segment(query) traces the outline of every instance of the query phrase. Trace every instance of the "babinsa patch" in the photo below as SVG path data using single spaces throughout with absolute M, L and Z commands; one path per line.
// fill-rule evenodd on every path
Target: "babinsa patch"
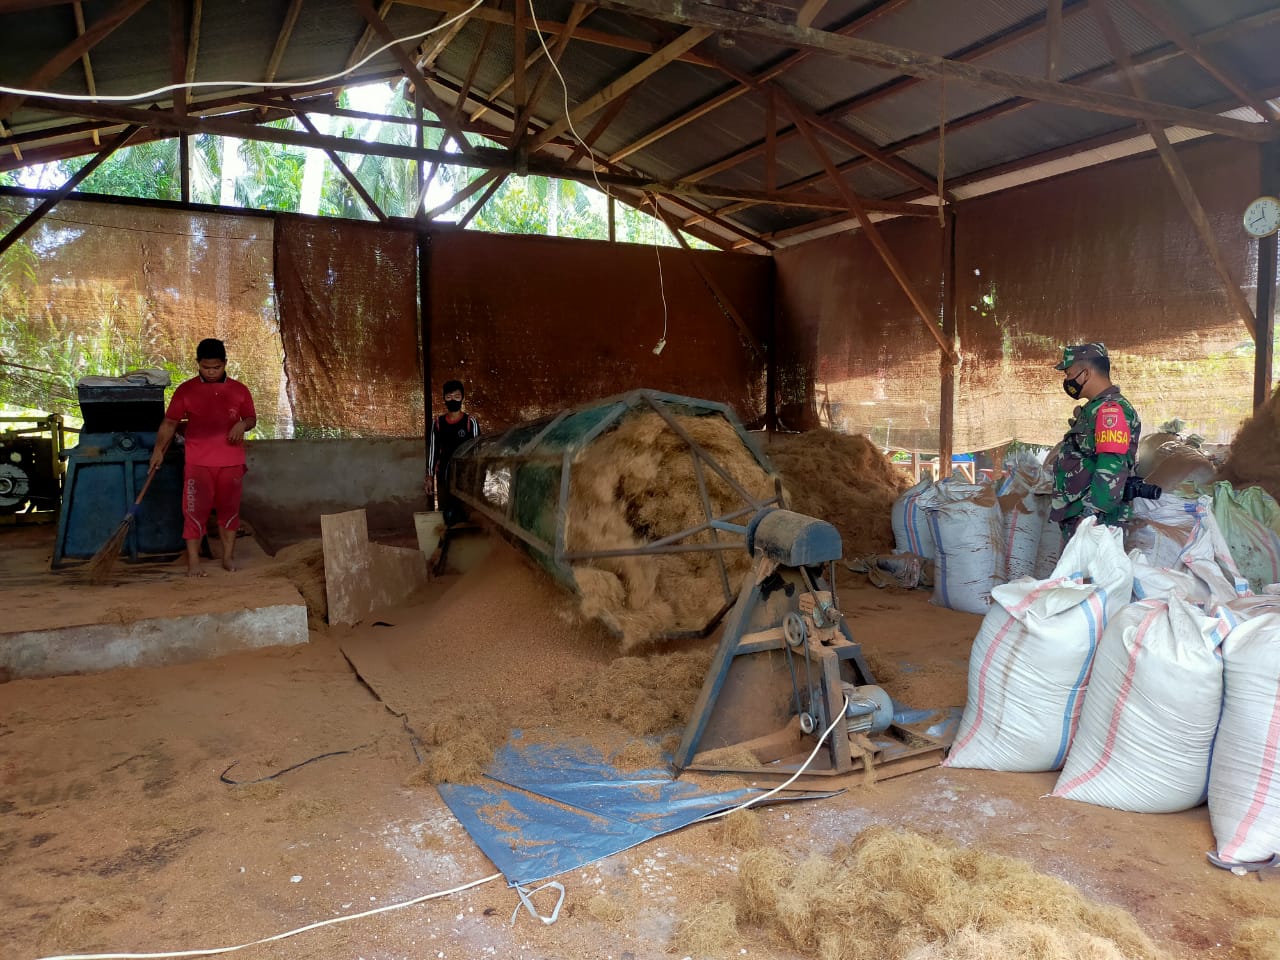
M 1111 453 L 1122 454 L 1127 453 L 1130 445 L 1131 431 L 1124 409 L 1117 401 L 1107 401 L 1098 410 L 1095 423 L 1095 449 L 1097 453 Z

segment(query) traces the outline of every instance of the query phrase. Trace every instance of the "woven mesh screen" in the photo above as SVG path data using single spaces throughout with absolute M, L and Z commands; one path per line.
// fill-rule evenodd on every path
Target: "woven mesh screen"
M 149 207 L 67 200 L 60 203 L 0 259 L 0 356 L 30 369 L 0 365 L 4 399 L 14 406 L 76 414 L 74 382 L 83 375 L 118 375 L 134 367 L 167 367 L 176 382 L 195 375 L 195 347 L 201 338 L 218 337 L 227 343 L 230 375 L 245 382 L 255 396 L 261 436 L 289 436 L 291 416 L 284 392 L 272 270 L 272 221 L 266 218 L 205 214 Z M 0 228 L 6 228 L 34 207 L 34 201 L 0 196 Z
M 288 394 L 295 416 L 295 436 L 422 436 L 425 430 L 422 378 L 419 356 L 416 235 L 413 231 L 357 222 L 283 216 L 278 218 L 275 240 L 277 282 Z
M 1015 439 L 1051 445 L 1059 440 L 1073 405 L 1060 390 L 1061 375 L 1052 369 L 1064 344 L 1105 340 L 1113 357 L 1113 379 L 1134 403 L 1148 431 L 1174 416 L 1213 442 L 1229 439 L 1251 407 L 1253 354 L 1252 337 L 1234 312 L 1187 213 L 1157 158 L 1143 156 L 963 203 L 957 217 L 958 330 L 963 360 L 958 379 L 955 450 L 981 450 Z M 866 433 L 885 446 L 936 451 L 940 383 L 937 347 L 864 237 L 841 235 L 778 254 L 780 314 L 784 325 L 782 398 L 794 419 L 816 409 L 841 429 Z M 1236 281 L 1252 303 L 1257 252 L 1240 227 L 1240 214 L 1258 190 L 1257 148 L 1236 142 L 1204 141 L 1179 150 Z M 886 222 L 882 232 L 911 272 L 917 291 L 941 308 L 941 232 L 934 220 Z
M 431 234 L 429 258 L 430 349 L 433 401 L 438 406 L 440 386 L 454 376 L 466 382 L 467 407 L 478 416 L 487 432 L 634 388 L 645 387 L 729 403 L 746 422 L 761 416 L 764 409 L 764 365 L 714 298 L 693 264 L 697 259 L 761 341 L 772 318 L 772 265 L 769 258 L 591 241 L 444 231 Z M 667 310 L 667 345 L 659 356 L 652 352 L 664 329 L 664 296 Z

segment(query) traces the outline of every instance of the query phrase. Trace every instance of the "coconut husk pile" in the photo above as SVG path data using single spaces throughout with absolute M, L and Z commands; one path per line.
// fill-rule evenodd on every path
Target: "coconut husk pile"
M 766 453 L 783 480 L 792 509 L 830 522 L 840 532 L 845 557 L 852 557 L 891 552 L 894 546 L 891 513 L 893 503 L 909 483 L 905 474 L 893 465 L 866 436 L 841 434 L 826 428 L 799 434 L 771 434 L 764 445 Z
M 264 569 L 263 575 L 288 579 L 298 590 L 306 603 L 309 626 L 313 629 L 323 628 L 327 621 L 327 595 L 322 541 L 318 539 L 311 539 L 282 548 L 274 556 L 272 565 Z
M 656 412 L 634 412 L 583 451 L 573 465 L 566 531 L 567 549 L 572 552 L 593 552 L 639 546 L 703 523 L 707 519 L 690 448 Z M 718 555 L 726 564 L 733 596 L 751 564 L 740 537 L 720 533 L 718 538 L 731 540 L 736 546 L 725 551 L 651 555 L 587 561 L 573 565 L 583 616 L 600 620 L 621 636 L 624 650 L 659 638 L 705 630 L 728 603 L 722 584 Z M 677 421 L 737 483 L 759 501 L 773 496 L 775 483 L 728 421 L 719 415 L 675 417 Z M 703 470 L 708 499 L 716 516 L 747 506 L 740 494 L 704 463 Z M 684 540 L 690 543 L 712 542 L 711 532 L 705 531 Z M 744 524 L 751 518 L 749 513 L 736 520 Z
M 676 932 L 676 944 L 685 953 L 736 957 L 745 938 L 763 935 L 799 955 L 846 960 L 941 960 L 1033 957 L 1045 960 L 1155 960 L 1164 956 L 1125 911 L 1091 902 L 1067 882 L 1035 871 L 1030 864 L 905 831 L 873 826 L 828 857 L 814 856 L 796 863 L 775 847 L 765 845 L 743 856 L 731 894 L 683 919 Z
M 1280 500 L 1280 389 L 1243 424 L 1232 442 L 1225 462 L 1218 476 L 1219 480 L 1227 480 L 1237 489 L 1253 485 L 1260 485 L 1274 498 Z

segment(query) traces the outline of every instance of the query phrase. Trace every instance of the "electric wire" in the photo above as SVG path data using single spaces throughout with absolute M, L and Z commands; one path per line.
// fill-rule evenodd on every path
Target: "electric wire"
M 130 102 L 152 99 L 164 93 L 203 88 L 249 87 L 259 89 L 287 89 L 328 83 L 348 76 L 391 47 L 407 42 L 422 39 L 440 31 L 468 16 L 485 1 L 476 0 L 469 7 L 456 15 L 426 30 L 391 40 L 341 72 L 327 76 L 302 80 L 266 82 L 247 80 L 195 81 L 171 84 L 136 94 L 105 95 L 65 94 L 52 91 L 37 91 L 0 85 L 0 94 L 73 102 L 97 103 L 102 102 Z
M 166 958 L 202 957 L 229 953 L 255 946 L 283 940 L 307 931 L 409 907 L 433 899 L 441 898 L 479 886 L 499 878 L 503 875 L 499 872 L 477 880 L 472 881 L 447 890 L 424 895 L 407 901 L 388 905 L 349 915 L 337 917 L 315 922 L 296 929 L 235 946 L 169 952 L 131 953 L 68 954 L 41 957 L 37 960 L 158 960 Z

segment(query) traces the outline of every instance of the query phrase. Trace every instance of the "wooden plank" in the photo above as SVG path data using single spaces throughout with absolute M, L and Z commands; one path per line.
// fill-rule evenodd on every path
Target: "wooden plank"
M 91 97 L 96 96 L 96 83 L 89 53 L 86 50 L 81 59 L 86 82 L 86 89 Z M 74 0 L 72 6 L 77 38 L 83 37 L 86 29 L 82 3 L 78 0 Z M 92 136 L 94 146 L 100 146 L 100 140 L 98 130 L 92 130 Z
M 527 92 L 525 71 L 526 67 L 525 60 L 527 44 L 526 24 L 529 0 L 514 0 L 513 9 L 513 64 L 512 79 L 514 103 L 514 112 L 518 115 L 522 112 L 526 103 Z
M 529 123 L 550 79 L 556 72 L 574 31 L 582 21 L 595 8 L 580 0 L 573 7 L 567 22 L 567 29 L 560 34 L 551 50 L 550 58 L 535 81 L 523 108 L 520 112 L 514 127 L 520 140 L 526 137 Z
M 581 29 L 575 32 L 575 39 L 588 43 L 650 55 L 660 50 L 663 45 L 638 38 L 591 29 Z M 459 0 L 397 0 L 402 5 L 451 13 L 461 13 L 467 10 L 472 4 Z M 514 14 L 483 5 L 472 13 L 472 19 L 509 27 L 514 25 Z M 539 27 L 544 34 L 557 36 L 567 27 L 566 23 L 539 18 Z M 692 52 L 685 52 L 676 59 L 703 66 L 712 66 L 705 58 Z
M 348 167 L 335 150 L 327 148 L 322 148 L 332 163 L 378 220 L 385 223 L 389 219 L 353 172 Z M 314 124 L 302 109 L 294 108 L 294 114 L 302 126 L 312 135 L 319 136 L 319 132 Z M 285 101 L 292 103 L 286 95 Z
M 0 238 L 0 257 L 32 228 L 56 205 L 86 179 L 107 159 L 118 149 L 124 146 L 136 134 L 143 128 L 139 126 L 130 126 L 111 141 L 97 154 L 12 228 L 4 237 Z
M 675 40 L 667 44 L 621 77 L 607 85 L 571 112 L 569 116 L 556 121 L 530 140 L 530 149 L 535 150 L 559 136 L 570 128 L 571 121 L 575 124 L 592 115 L 617 98 L 642 82 L 711 35 L 711 29 L 698 27 L 686 31 Z
M 195 78 L 199 46 L 202 17 L 203 0 L 192 0 L 189 22 L 185 80 L 188 84 L 193 82 Z M 188 91 L 188 102 L 190 102 L 190 91 Z
M 424 71 L 429 71 L 433 66 L 436 60 L 461 32 L 471 20 L 470 16 L 460 16 L 447 28 L 439 33 L 432 43 L 425 51 L 421 61 L 421 66 Z
M 337 514 L 325 514 L 321 516 L 321 530 L 329 624 L 355 625 L 367 616 L 373 605 L 373 580 L 371 572 L 371 555 L 366 513 L 364 508 Z
M 574 166 L 580 158 L 586 156 L 589 150 L 604 133 L 614 121 L 627 104 L 637 88 L 633 88 L 607 106 L 591 129 L 581 141 L 575 142 L 574 146 L 566 161 L 566 166 Z
M 302 8 L 303 0 L 290 0 L 282 25 L 277 35 L 264 77 L 264 83 L 271 83 L 276 79 L 279 68 L 297 22 Z
M 804 28 L 721 7 L 702 0 L 601 0 L 601 6 L 627 11 L 691 27 L 735 31 L 787 46 L 815 49 L 837 58 L 888 68 L 900 73 L 929 78 L 943 77 L 1031 99 L 1110 115 L 1153 120 L 1255 142 L 1267 141 L 1274 135 L 1266 126 L 1172 105 L 1152 102 L 1099 90 L 1082 88 L 957 61 L 896 46 Z
M 796 23 L 802 27 L 810 27 L 818 15 L 828 3 L 828 0 L 805 0 L 796 15 Z
M 955 358 L 954 349 L 944 338 L 933 313 L 925 304 L 913 287 L 904 268 L 881 235 L 877 226 L 870 219 L 864 202 L 848 185 L 836 169 L 828 153 L 818 140 L 815 131 L 800 117 L 793 114 L 796 123 L 811 150 L 822 164 L 852 213 L 856 216 L 862 229 L 911 304 L 923 324 L 936 341 L 945 356 Z
M 176 85 L 184 83 L 186 74 L 187 39 L 186 18 L 186 0 L 169 0 L 170 54 L 170 83 Z M 183 89 L 172 92 L 173 108 L 176 113 L 185 114 L 190 92 Z
M 1062 0 L 1048 0 L 1046 15 L 1046 79 L 1050 81 L 1058 81 L 1061 56 L 1061 45 L 1063 14 Z
M 146 4 L 149 0 L 122 0 L 80 36 L 57 53 L 15 87 L 32 90 L 42 90 L 99 42 L 125 23 L 129 18 Z M 27 98 L 16 94 L 0 95 L 0 120 L 7 120 Z
M 764 356 L 764 349 L 758 338 L 750 328 L 723 289 L 705 267 L 700 258 L 695 255 L 687 241 L 655 197 L 651 195 L 653 209 L 686 254 L 687 258 L 722 311 L 734 324 L 740 333 L 758 356 Z
M 1162 126 L 1153 120 L 1143 121 L 1162 162 L 1195 226 L 1223 286 L 1229 302 L 1251 336 L 1256 335 L 1256 321 L 1251 308 L 1238 283 L 1232 276 L 1205 211 L 1183 167 Z M 1134 95 L 1140 98 L 1145 96 L 1145 85 L 1134 69 L 1129 53 L 1107 7 L 1107 0 L 1090 0 L 1090 6 L 1115 60 L 1120 66 Z
M 1230 70 L 1205 53 L 1196 41 L 1180 23 L 1177 16 L 1167 5 L 1167 0 L 1155 4 L 1148 0 L 1128 0 L 1129 4 L 1143 17 L 1159 29 L 1195 62 L 1226 89 L 1238 97 L 1242 103 L 1249 106 L 1264 120 L 1275 121 L 1280 115 L 1280 111 L 1255 93 Z
M 345 64 L 345 69 L 350 70 L 365 56 L 375 35 L 372 25 L 367 23 L 357 39 Z M 384 20 L 394 4 L 394 0 L 381 0 L 377 9 L 378 17 Z M 465 9 L 465 5 L 455 12 L 462 13 Z
M 491 21 L 486 23 L 482 37 L 470 66 L 469 67 L 455 102 L 455 116 L 460 117 L 465 108 L 465 104 L 486 51 L 492 34 L 496 25 Z
M 480 197 L 468 210 L 464 217 L 456 223 L 459 228 L 465 228 L 508 178 L 509 174 L 501 174 L 493 179 Z
M 607 216 L 608 238 L 609 242 L 616 242 L 616 201 L 614 197 L 610 195 L 607 202 Z
M 455 118 L 453 110 L 442 101 L 430 88 L 429 83 L 374 7 L 371 0 L 355 0 L 358 9 L 383 43 L 390 44 L 389 50 L 400 64 L 409 80 L 421 94 L 425 106 L 437 115 L 450 135 L 464 152 L 470 152 L 472 145 Z

